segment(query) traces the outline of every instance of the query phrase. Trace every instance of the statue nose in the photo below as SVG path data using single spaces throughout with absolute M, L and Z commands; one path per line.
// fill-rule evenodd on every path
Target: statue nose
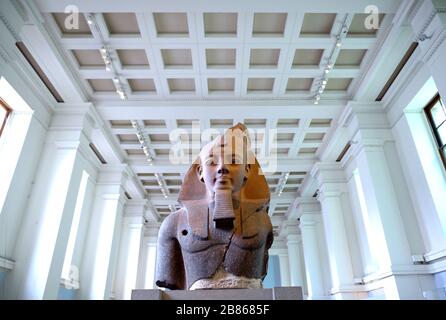
M 217 173 L 220 174 L 228 174 L 229 172 L 229 171 L 227 167 L 224 163 L 221 163 L 218 168 Z

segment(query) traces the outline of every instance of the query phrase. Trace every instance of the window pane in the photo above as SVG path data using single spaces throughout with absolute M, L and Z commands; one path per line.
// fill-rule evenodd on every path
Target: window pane
M 445 111 L 443 107 L 439 101 L 434 105 L 436 106 L 432 107 L 431 112 L 436 128 L 437 127 L 446 120 L 446 116 Z
M 442 146 L 446 144 L 446 123 L 442 123 L 444 124 L 442 125 L 438 128 L 438 132 L 440 137 L 441 142 L 440 140 L 441 146 Z

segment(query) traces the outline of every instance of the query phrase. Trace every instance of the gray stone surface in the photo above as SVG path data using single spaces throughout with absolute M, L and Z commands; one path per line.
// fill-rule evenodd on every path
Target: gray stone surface
M 131 299 L 134 300 L 303 300 L 302 287 L 277 287 L 272 289 L 233 289 L 191 290 L 171 290 L 149 289 L 141 289 L 133 290 Z

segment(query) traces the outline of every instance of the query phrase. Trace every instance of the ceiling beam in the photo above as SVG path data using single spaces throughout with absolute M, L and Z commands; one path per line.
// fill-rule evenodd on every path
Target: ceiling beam
M 286 11 L 301 12 L 309 12 L 330 13 L 344 11 L 359 13 L 363 13 L 366 7 L 370 5 L 376 5 L 381 13 L 395 13 L 402 1 L 403 0 L 357 0 L 353 1 L 345 0 L 336 0 L 338 1 L 324 0 L 303 1 L 287 0 L 265 1 L 249 0 L 242 1 L 234 0 L 229 0 L 217 3 L 212 0 L 203 0 L 198 2 L 194 0 L 181 0 L 173 1 L 155 0 L 151 1 L 141 0 L 130 0 L 126 1 L 116 0 L 60 0 L 56 1 L 52 0 L 36 0 L 38 7 L 44 12 L 63 12 L 67 6 L 72 5 L 78 6 L 82 12 L 128 12 L 131 7 L 133 11 L 140 12 L 175 12 L 195 10 L 197 11 L 218 12 L 222 12 L 245 11 L 252 12 L 254 7 L 259 12 L 282 12 Z
M 153 165 L 149 165 L 147 161 L 141 160 L 129 160 L 128 163 L 135 173 L 179 173 L 184 173 L 190 168 L 191 164 L 183 164 L 173 165 L 169 160 L 161 161 L 157 160 L 153 161 Z M 309 171 L 312 167 L 315 161 L 314 159 L 279 159 L 277 162 L 277 166 L 276 171 L 299 172 L 305 172 Z M 262 166 L 262 169 L 266 171 L 268 167 Z
M 149 102 L 137 101 L 95 102 L 98 111 L 105 120 L 152 119 L 199 119 L 204 115 L 209 116 L 210 109 L 212 108 L 212 118 L 219 119 L 232 119 L 236 113 L 241 118 L 246 118 L 251 119 L 254 111 L 257 118 L 262 118 L 267 119 L 271 117 L 275 117 L 283 119 L 314 118 L 333 118 L 337 116 L 341 109 L 346 105 L 346 101 L 324 101 L 317 105 L 310 104 L 307 100 L 303 103 L 295 100 L 291 101 L 274 101 L 263 100 L 259 101 L 163 101 Z

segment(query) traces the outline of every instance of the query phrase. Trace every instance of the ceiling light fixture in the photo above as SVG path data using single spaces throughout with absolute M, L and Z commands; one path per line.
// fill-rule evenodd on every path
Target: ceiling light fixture
M 164 198 L 168 198 L 169 193 L 169 189 L 168 189 L 165 181 L 161 174 L 157 173 L 154 173 L 154 175 L 157 180 L 157 182 L 161 189 L 162 195 L 163 193 Z
M 112 67 L 110 54 L 106 47 L 102 47 L 100 50 L 101 56 L 103 60 L 106 67 L 106 71 L 112 71 Z
M 280 181 L 276 190 L 278 196 L 282 196 L 281 195 L 289 177 L 290 173 L 288 172 L 286 172 L 282 177 Z
M 113 67 L 112 51 L 106 47 L 104 38 L 102 34 L 101 30 L 97 24 L 94 14 L 88 13 L 84 15 L 93 32 L 93 29 L 99 38 L 102 44 L 99 50 L 102 58 L 105 65 L 105 70 L 108 72 L 113 72 L 114 74 L 113 82 L 114 82 L 116 88 L 116 92 L 122 100 L 126 100 L 127 96 L 123 85 L 119 79 L 118 75 L 115 70 L 117 69 Z
M 93 25 L 94 23 L 94 15 L 89 13 L 85 15 L 86 20 L 89 25 Z
M 327 63 L 323 69 L 324 73 L 319 83 L 315 86 L 316 92 L 313 96 L 313 104 L 317 105 L 326 87 L 328 81 L 326 77 L 334 68 L 334 62 L 336 58 L 342 44 L 342 38 L 346 36 L 348 29 L 346 22 L 348 17 L 348 13 L 346 15 L 339 32 L 334 39 L 336 39 L 334 47 L 333 47 L 330 55 L 327 60 Z
M 136 135 L 143 151 L 146 157 L 147 163 L 148 161 L 150 165 L 153 165 L 153 159 L 149 149 L 148 142 L 146 138 L 146 134 L 136 120 L 131 120 L 132 127 L 136 129 Z

